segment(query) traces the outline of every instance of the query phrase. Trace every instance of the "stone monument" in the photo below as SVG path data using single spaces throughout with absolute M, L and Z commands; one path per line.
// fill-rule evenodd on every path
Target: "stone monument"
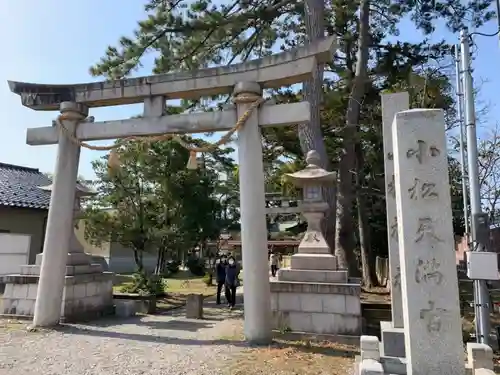
M 458 292 L 458 282 L 453 249 L 454 244 L 447 153 L 443 110 L 435 109 L 417 109 L 397 113 L 392 126 L 393 136 L 395 180 L 400 258 L 405 347 L 406 359 L 398 359 L 380 355 L 378 338 L 366 336 L 361 337 L 361 356 L 358 360 L 357 373 L 362 374 L 455 375 L 476 372 L 482 366 L 481 373 L 492 373 L 488 368 L 493 366 L 492 361 L 477 359 L 491 357 L 491 348 L 483 344 L 467 345 L 471 361 L 465 366 Z
M 267 254 L 267 239 L 263 166 L 260 126 L 281 126 L 303 124 L 310 121 L 310 105 L 306 102 L 275 105 L 270 103 L 257 108 L 256 102 L 262 102 L 262 89 L 282 87 L 302 82 L 312 77 L 318 65 L 331 61 L 336 37 L 330 37 L 287 52 L 225 67 L 206 68 L 195 71 L 72 85 L 55 85 L 9 82 L 10 89 L 21 97 L 22 104 L 34 110 L 59 110 L 63 113 L 57 126 L 28 129 L 27 144 L 34 145 L 58 144 L 58 154 L 52 194 L 52 203 L 49 213 L 38 294 L 44 297 L 38 298 L 33 321 L 34 326 L 52 326 L 60 320 L 60 311 L 50 306 L 60 304 L 64 287 L 65 258 L 70 238 L 73 199 L 78 167 L 78 154 L 83 142 L 137 136 L 150 136 L 166 134 L 203 133 L 230 130 L 250 107 L 255 108 L 238 131 L 238 147 L 242 248 L 245 277 L 245 337 L 253 343 L 267 343 L 272 339 L 270 323 L 271 312 Z M 219 111 L 165 116 L 166 99 L 191 99 L 232 93 L 236 107 Z M 88 118 L 89 108 L 121 105 L 135 103 L 144 103 L 144 117 L 114 121 L 96 122 Z
M 66 272 L 61 306 L 60 311 L 62 321 L 69 322 L 95 317 L 113 312 L 112 272 L 103 272 L 102 264 L 93 264 L 91 255 L 85 253 L 83 247 L 72 230 L 70 234 L 69 248 L 67 252 L 65 268 Z M 38 284 L 41 276 L 40 272 L 43 262 L 44 252 L 36 255 L 36 265 L 22 265 L 20 275 L 10 275 L 5 277 L 6 287 L 2 302 L 2 313 L 10 315 L 33 316 L 37 299 Z M 73 227 L 77 227 L 80 216 L 82 198 L 95 195 L 94 191 L 78 183 L 74 195 L 73 218 L 72 222 Z M 53 185 L 39 187 L 43 190 L 53 191 Z
M 303 199 L 300 205 L 301 212 L 308 222 L 308 228 L 298 248 L 298 252 L 291 257 L 291 267 L 280 269 L 276 280 L 271 280 L 271 306 L 273 314 L 273 328 L 279 330 L 284 329 L 299 332 L 318 334 L 353 335 L 359 335 L 361 331 L 361 317 L 360 290 L 360 284 L 348 283 L 348 274 L 346 270 L 337 270 L 337 258 L 332 255 L 330 249 L 323 236 L 321 229 L 321 223 L 328 205 L 322 198 L 322 187 L 334 184 L 336 180 L 336 173 L 326 171 L 319 166 L 320 162 L 318 152 L 309 150 L 306 160 L 308 166 L 303 170 L 287 175 L 293 184 L 303 189 Z
M 380 322 L 383 355 L 390 357 L 405 357 L 401 285 L 398 236 L 397 214 L 396 207 L 396 197 L 392 134 L 392 124 L 396 113 L 409 109 L 409 96 L 407 92 L 399 92 L 401 93 L 381 94 L 382 110 L 383 132 L 384 166 L 386 197 L 386 206 L 389 262 L 390 276 L 391 305 L 392 321 L 388 323 L 384 321 Z

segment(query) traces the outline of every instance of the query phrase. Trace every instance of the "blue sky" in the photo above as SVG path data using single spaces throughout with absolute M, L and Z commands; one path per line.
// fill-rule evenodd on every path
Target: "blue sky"
M 76 83 L 94 80 L 88 73 L 89 66 L 99 60 L 108 44 L 114 44 L 121 35 L 130 35 L 138 20 L 144 17 L 143 0 L 74 0 L 70 1 L 64 0 L 19 0 L 0 2 L 0 33 L 3 37 L 4 58 L 0 59 L 0 112 L 1 116 L 0 162 L 22 165 L 38 168 L 45 172 L 53 172 L 57 146 L 29 146 L 25 144 L 26 129 L 30 127 L 49 126 L 58 112 L 36 112 L 22 106 L 19 97 L 9 92 L 7 80 L 43 83 Z M 478 37 L 476 41 L 479 55 L 474 64 L 476 80 L 483 79 L 488 81 L 482 85 L 481 101 L 491 102 L 491 110 L 485 123 L 494 124 L 500 117 L 500 106 L 493 103 L 500 95 L 500 46 L 497 38 Z M 99 121 L 129 117 L 141 113 L 141 106 L 134 105 L 111 108 L 92 109 L 91 114 Z M 80 174 L 91 179 L 93 174 L 90 162 L 104 153 L 83 149 L 80 162 Z M 410 25 L 405 23 L 402 28 L 402 39 L 419 40 L 419 36 Z M 494 22 L 482 29 L 483 32 L 494 32 L 497 26 Z M 438 37 L 446 36 L 449 41 L 459 40 L 457 36 L 439 32 Z M 150 65 L 146 64 L 145 69 L 137 74 L 148 74 Z

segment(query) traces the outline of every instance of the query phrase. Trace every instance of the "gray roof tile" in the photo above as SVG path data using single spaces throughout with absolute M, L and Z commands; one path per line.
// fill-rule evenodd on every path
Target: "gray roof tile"
M 51 191 L 44 191 L 38 187 L 51 184 L 51 180 L 37 169 L 3 163 L 0 163 L 0 206 L 5 206 L 26 208 L 49 209 Z

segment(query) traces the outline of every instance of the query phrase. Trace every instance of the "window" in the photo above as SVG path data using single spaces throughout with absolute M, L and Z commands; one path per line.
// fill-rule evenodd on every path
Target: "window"
M 305 200 L 320 200 L 321 195 L 321 191 L 319 186 L 310 186 L 305 188 Z

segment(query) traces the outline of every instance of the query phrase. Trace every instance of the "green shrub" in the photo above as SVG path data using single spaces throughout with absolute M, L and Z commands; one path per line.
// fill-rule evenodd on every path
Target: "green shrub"
M 149 275 L 143 272 L 138 272 L 133 274 L 133 282 L 120 288 L 120 292 L 127 293 L 135 293 L 143 295 L 163 295 L 166 287 L 166 281 L 161 276 L 153 274 Z
M 203 278 L 203 282 L 208 286 L 212 286 L 213 282 L 213 276 L 212 272 L 206 272 Z
M 196 276 L 204 276 L 205 274 L 205 265 L 203 261 L 197 258 L 192 258 L 188 259 L 186 263 L 186 266 L 191 273 L 192 274 Z
M 178 273 L 180 268 L 181 262 L 176 260 L 171 260 L 166 263 L 166 268 L 167 274 L 171 275 L 174 274 Z

